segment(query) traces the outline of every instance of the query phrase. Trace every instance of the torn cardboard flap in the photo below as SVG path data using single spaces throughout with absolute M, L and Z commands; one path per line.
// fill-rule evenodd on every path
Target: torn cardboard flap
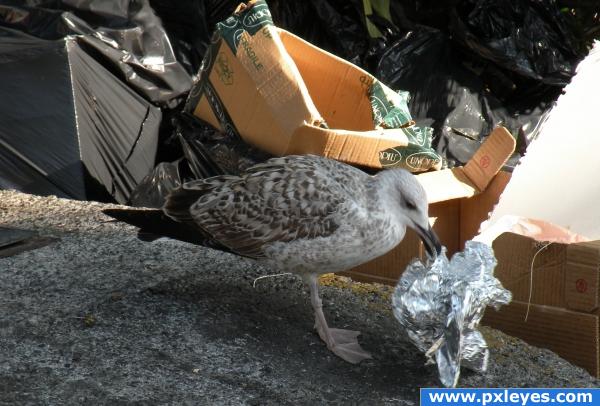
M 429 203 L 433 203 L 448 200 L 472 196 L 484 190 L 513 153 L 516 146 L 516 142 L 513 136 L 503 127 L 497 127 L 486 139 L 479 149 L 464 167 L 460 167 L 433 172 L 429 172 L 418 175 L 417 178 L 423 186 L 427 194 Z
M 432 172 L 428 172 L 417 176 L 417 178 L 424 188 L 428 198 L 429 204 L 458 198 L 473 196 L 479 191 L 468 177 L 464 173 L 461 167 Z
M 375 130 L 359 132 L 357 131 L 334 130 L 313 126 L 315 125 L 306 124 L 296 129 L 292 137 L 292 141 L 288 147 L 286 154 L 317 154 L 324 153 L 325 156 L 338 160 L 346 162 L 354 162 L 361 160 L 361 156 L 368 155 L 379 156 L 380 151 L 400 145 L 407 145 L 408 142 L 404 134 L 399 130 Z
M 479 191 L 485 190 L 492 179 L 501 169 L 513 153 L 516 147 L 516 140 L 505 127 L 496 127 L 481 146 L 463 168 L 464 173 L 471 181 Z

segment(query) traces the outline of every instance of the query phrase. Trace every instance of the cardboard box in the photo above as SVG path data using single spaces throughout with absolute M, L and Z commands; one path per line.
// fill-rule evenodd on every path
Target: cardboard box
M 408 94 L 393 92 L 364 70 L 313 45 L 292 34 L 273 25 L 267 4 L 261 0 L 240 5 L 232 16 L 218 24 L 210 47 L 203 62 L 198 81 L 194 85 L 186 104 L 186 110 L 232 137 L 239 137 L 250 144 L 274 155 L 317 154 L 357 165 L 376 168 L 401 165 L 412 171 L 438 169 L 442 166 L 441 158 L 431 147 L 431 129 L 415 127 L 406 104 Z
M 531 238 L 511 233 L 505 233 L 495 240 L 493 246 L 498 263 L 495 273 L 504 286 L 513 293 L 513 302 L 497 311 L 487 310 L 483 322 L 514 336 L 522 338 L 530 344 L 550 349 L 569 361 L 586 369 L 593 375 L 600 377 L 600 241 L 568 244 L 539 242 Z

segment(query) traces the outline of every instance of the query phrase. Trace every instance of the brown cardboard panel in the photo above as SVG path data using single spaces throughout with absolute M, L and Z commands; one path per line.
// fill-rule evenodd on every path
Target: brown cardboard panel
M 368 93 L 374 78 L 365 71 L 333 55 L 328 53 L 296 36 L 283 30 L 279 30 L 279 34 L 288 52 L 298 67 L 311 96 L 330 128 L 334 128 L 358 131 L 367 131 L 373 129 L 372 111 Z
M 553 306 L 590 313 L 599 309 L 600 274 L 600 241 L 570 244 L 540 242 L 531 238 L 511 233 L 504 233 L 495 240 L 493 245 L 498 264 L 494 273 L 505 287 L 513 293 L 514 300 L 528 302 L 541 305 Z
M 279 121 L 275 121 L 272 116 L 271 107 L 257 90 L 255 83 L 239 60 L 232 52 L 230 48 L 222 41 L 216 57 L 213 70 L 210 72 L 209 79 L 227 110 L 235 127 L 247 142 L 261 149 L 265 149 L 279 155 L 284 153 L 288 146 L 289 140 L 283 128 L 279 127 Z M 226 65 L 231 74 L 232 80 L 220 74 L 217 68 L 222 65 Z M 306 118 L 311 116 L 307 113 Z M 265 138 L 265 134 L 270 135 Z
M 226 44 L 222 40 L 216 52 L 214 66 L 209 75 L 208 79 L 223 103 L 229 103 L 236 101 L 235 106 L 228 110 L 234 125 L 239 130 L 246 131 L 250 134 L 256 134 L 264 130 L 264 121 L 259 119 L 268 113 L 268 107 L 264 101 L 257 96 L 254 86 L 249 77 L 237 59 Z M 206 97 L 202 97 L 195 110 L 194 114 L 204 120 L 218 128 L 222 129 L 210 106 Z M 246 96 L 242 98 L 237 98 L 237 92 L 245 92 Z M 279 146 L 273 141 L 273 147 L 285 148 L 287 145 Z M 257 120 L 252 120 L 253 115 L 256 115 Z M 248 143 L 254 143 L 249 138 Z
M 217 50 L 213 67 L 209 74 L 209 79 L 237 130 L 248 143 L 277 155 L 302 154 L 312 153 L 359 165 L 380 168 L 379 154 L 382 150 L 407 145 L 408 141 L 403 131 L 399 129 L 374 129 L 371 106 L 368 95 L 368 88 L 373 82 L 373 78 L 366 72 L 298 38 L 275 27 L 269 26 L 254 35 L 243 32 L 236 56 L 223 40 Z M 202 98 L 195 110 L 196 115 L 214 125 L 220 126 L 206 99 Z M 324 111 L 330 128 L 340 125 L 338 129 L 320 128 L 319 124 L 323 119 L 314 102 Z M 303 79 L 299 68 L 308 76 Z M 310 84 L 310 95 L 306 83 Z M 297 58 L 297 64 L 291 57 Z
M 432 227 L 438 236 L 441 242 L 447 249 L 447 254 L 450 256 L 460 250 L 460 242 L 457 237 L 459 232 L 460 224 L 460 198 L 452 200 L 431 204 L 429 208 L 429 215 L 436 218 L 436 220 Z M 421 257 L 424 253 L 424 248 L 421 246 Z
M 510 304 L 497 311 L 488 308 L 483 319 L 483 323 L 498 329 L 510 335 L 521 338 L 532 345 L 552 350 L 565 359 L 588 370 L 593 376 L 600 376 L 599 339 L 600 331 L 599 314 L 589 314 L 565 310 L 560 308 L 531 304 L 527 321 L 524 320 L 528 304 L 514 301 Z
M 486 139 L 486 140 L 464 167 L 464 172 L 479 191 L 485 190 L 489 183 L 500 170 L 514 151 L 516 144 L 516 140 L 505 127 L 497 127 L 492 132 Z
M 209 73 L 201 72 L 201 78 L 192 92 L 207 91 L 209 97 L 201 97 L 194 109 L 195 114 L 216 127 L 231 126 L 220 121 L 230 121 L 244 140 L 258 148 L 276 155 L 303 154 L 309 153 L 327 156 L 347 163 L 381 169 L 380 154 L 386 150 L 407 145 L 409 140 L 403 130 L 375 128 L 369 92 L 375 82 L 375 78 L 362 69 L 272 25 L 266 25 L 256 31 L 241 30 L 236 38 L 240 41 L 234 53 L 224 39 L 218 40 L 207 55 L 212 56 Z M 474 178 L 478 185 L 485 185 L 510 154 L 505 151 L 514 149 L 514 139 L 504 129 L 493 131 L 481 148 L 479 162 L 467 166 L 468 174 L 461 168 L 455 168 L 438 176 L 426 175 L 422 181 L 430 185 L 430 193 L 437 202 L 472 195 L 483 189 L 475 187 L 470 177 Z M 210 86 L 204 87 L 207 76 Z M 384 93 L 392 90 L 384 87 Z
M 598 310 L 599 306 L 600 278 L 600 241 L 593 241 L 584 243 L 571 244 L 567 246 L 566 263 L 566 271 L 564 285 L 567 308 L 590 312 Z
M 322 128 L 307 124 L 299 127 L 294 133 L 285 154 L 302 154 L 309 153 L 322 155 L 345 162 L 372 167 L 381 167 L 379 160 L 379 151 L 408 143 L 406 137 L 400 130 L 390 129 L 382 129 L 360 132 L 356 131 L 334 130 Z
M 253 35 L 246 31 L 242 32 L 236 55 L 237 59 L 250 78 L 254 86 L 254 92 L 260 96 L 269 107 L 270 113 L 270 120 L 276 121 L 287 137 L 299 126 L 306 122 L 310 123 L 322 119 L 320 115 L 308 93 L 306 86 L 295 63 L 290 58 L 278 35 L 277 30 L 274 26 L 266 26 Z M 245 93 L 237 93 L 238 98 Z
M 464 249 L 464 243 L 478 234 L 482 222 L 488 219 L 490 213 L 499 200 L 499 198 L 511 177 L 510 173 L 501 171 L 491 181 L 483 192 L 472 197 L 461 200 L 460 240 L 460 249 Z
M 232 125 L 246 142 L 275 155 L 303 154 L 310 153 L 327 156 L 348 163 L 381 169 L 380 152 L 409 144 L 403 129 L 389 129 L 375 128 L 370 92 L 376 80 L 368 72 L 293 35 L 268 23 L 257 30 L 238 30 L 235 34 L 235 52 L 230 48 L 229 39 L 218 39 L 211 47 L 206 60 L 209 72 L 202 71 L 200 80 L 195 84 L 189 103 L 196 102 L 194 113 L 211 124 L 229 129 Z M 438 201 L 470 196 L 483 189 L 514 148 L 514 140 L 506 130 L 498 129 L 490 134 L 478 153 L 477 160 L 462 168 L 455 168 L 436 177 L 428 174 L 423 180 L 431 185 L 431 194 Z M 380 83 L 383 92 L 389 95 L 394 92 Z M 206 92 L 207 97 L 197 98 L 200 92 Z
M 209 124 L 223 132 L 223 130 L 219 121 L 212 110 L 210 106 L 206 97 L 202 97 L 199 102 L 194 112 L 195 116 L 201 117 Z
M 566 256 L 566 246 L 562 244 L 549 244 L 539 242 L 527 237 L 511 233 L 504 233 L 495 240 L 493 246 L 498 263 L 494 275 L 500 280 L 504 287 L 510 290 L 513 295 L 513 299 L 517 301 L 528 302 L 531 294 L 531 303 L 542 305 L 561 307 L 566 307 L 564 284 Z

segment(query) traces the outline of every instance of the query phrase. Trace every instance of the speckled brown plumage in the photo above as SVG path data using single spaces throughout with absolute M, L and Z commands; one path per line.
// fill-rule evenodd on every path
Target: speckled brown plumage
M 308 250 L 312 242 L 318 244 L 318 250 L 336 249 L 336 243 L 347 242 L 340 232 L 355 236 L 359 240 L 369 237 L 374 238 L 371 232 L 382 226 L 391 226 L 378 214 L 375 199 L 377 191 L 373 189 L 372 177 L 353 167 L 325 158 L 314 156 L 292 156 L 273 159 L 253 167 L 240 177 L 224 176 L 190 182 L 185 184 L 170 195 L 164 207 L 165 213 L 177 221 L 194 223 L 215 240 L 237 254 L 269 262 L 274 259 L 283 262 L 290 262 L 274 249 L 284 243 L 292 244 L 302 242 Z M 324 269 L 320 272 L 331 272 L 333 269 Z M 404 233 L 392 227 L 399 235 Z M 325 239 L 331 239 L 330 245 L 326 243 Z M 311 264 L 305 263 L 307 268 L 311 268 Z M 358 228 L 358 232 L 350 230 Z

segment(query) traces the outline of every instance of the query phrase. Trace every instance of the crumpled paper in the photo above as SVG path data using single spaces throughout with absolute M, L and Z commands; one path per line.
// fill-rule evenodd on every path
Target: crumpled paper
M 424 264 L 419 260 L 413 261 L 406 269 L 395 290 L 392 301 L 394 314 L 406 331 L 410 340 L 428 357 L 428 362 L 437 364 L 441 382 L 448 387 L 454 387 L 458 383 L 461 365 L 478 372 L 483 372 L 487 369 L 489 354 L 486 342 L 477 328 L 487 306 L 499 307 L 510 302 L 512 296 L 492 274 L 497 263 L 491 247 L 481 242 L 467 241 L 465 250 L 456 254 L 448 261 L 445 246 L 440 254 L 429 264 Z

